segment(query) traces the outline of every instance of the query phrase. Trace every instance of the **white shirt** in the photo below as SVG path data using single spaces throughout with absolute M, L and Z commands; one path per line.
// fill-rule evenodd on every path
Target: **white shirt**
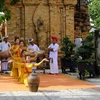
M 82 38 L 76 38 L 75 41 L 76 46 L 79 47 L 82 45 Z
M 3 52 L 7 50 L 11 47 L 11 45 L 8 41 L 7 44 L 4 40 L 3 42 L 1 42 L 0 46 L 0 50 Z
M 54 51 L 50 51 L 49 56 L 51 58 L 57 58 L 58 57 L 58 53 L 59 45 L 57 43 L 53 44 L 53 43 L 49 45 L 48 48 L 52 48 L 53 50 Z
M 1 41 L 0 43 L 0 52 L 1 50 Z
M 33 48 L 33 51 L 40 51 L 39 47 L 35 44 L 33 45 L 30 44 L 28 47 L 28 49 L 32 50 Z

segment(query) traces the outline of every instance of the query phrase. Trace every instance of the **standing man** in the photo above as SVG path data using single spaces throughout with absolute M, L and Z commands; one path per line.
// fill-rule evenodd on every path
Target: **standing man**
M 2 39 L 4 40 L 1 42 L 1 47 L 0 45 L 1 52 L 3 52 L 11 48 L 11 45 L 8 41 L 8 36 L 6 36 Z M 6 59 L 2 59 L 2 65 L 1 63 L 2 68 L 2 72 L 5 71 L 7 71 L 8 67 L 8 58 L 4 58 Z
M 0 39 L 0 53 L 2 51 L 1 48 L 2 39 Z
M 36 51 L 40 51 L 39 47 L 34 43 L 33 39 L 29 39 L 28 42 L 29 44 L 28 49 L 35 52 Z M 36 66 L 34 67 L 33 68 L 33 72 L 35 72 L 37 68 Z M 35 60 L 34 62 L 36 62 Z
M 82 38 L 81 37 L 77 37 L 75 40 L 75 45 L 76 45 L 75 49 L 75 53 L 76 53 L 79 47 L 82 46 Z
M 49 52 L 50 64 L 50 73 L 56 75 L 54 74 L 58 74 L 58 55 L 59 45 L 57 44 L 58 38 L 54 36 L 52 36 L 52 42 L 48 47 Z
M 2 39 L 0 37 L 0 53 L 1 51 L 1 47 Z M 0 73 L 1 71 L 1 58 L 0 60 Z

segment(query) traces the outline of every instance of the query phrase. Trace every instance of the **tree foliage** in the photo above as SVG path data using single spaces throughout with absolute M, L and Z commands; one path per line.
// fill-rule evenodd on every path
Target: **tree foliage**
M 11 0 L 10 4 L 13 5 L 20 1 L 21 0 Z
M 5 19 L 8 20 L 11 18 L 11 13 L 9 9 L 10 8 L 7 8 L 6 4 L 6 0 L 0 0 L 0 12 L 3 12 L 4 14 L 5 15 L 0 15 L 0 25 Z M 10 5 L 13 5 L 20 1 L 21 0 L 10 0 Z
M 95 29 L 96 28 L 100 28 L 100 0 L 88 0 L 89 2 L 89 10 L 90 16 L 93 21 Z
M 65 58 L 68 60 L 66 61 L 71 61 L 75 58 L 74 57 L 73 55 L 76 53 L 74 51 L 75 43 L 72 42 L 68 37 L 64 37 L 63 40 L 63 46 L 61 48 L 61 52 L 62 50 L 65 54 Z

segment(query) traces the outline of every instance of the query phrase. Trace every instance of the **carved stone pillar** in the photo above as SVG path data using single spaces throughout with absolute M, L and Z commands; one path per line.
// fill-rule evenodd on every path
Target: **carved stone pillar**
M 51 31 L 50 29 L 51 33 L 51 36 L 54 35 L 58 36 L 57 35 L 59 34 L 60 30 L 60 16 L 58 12 L 57 6 L 51 5 L 50 8 L 50 22 L 51 26 L 50 24 L 51 29 L 50 27 Z
M 64 4 L 67 5 L 73 5 L 71 4 L 76 5 L 78 0 L 64 0 Z
M 65 34 L 67 36 L 72 40 L 74 40 L 74 6 L 70 5 L 67 5 L 66 8 L 66 13 L 65 11 L 66 15 L 65 19 L 66 18 Z
M 75 5 L 77 4 L 77 0 L 64 0 L 65 10 L 65 23 L 66 21 L 65 26 L 65 35 L 69 37 L 71 41 L 72 40 L 73 42 L 74 38 L 74 17 Z

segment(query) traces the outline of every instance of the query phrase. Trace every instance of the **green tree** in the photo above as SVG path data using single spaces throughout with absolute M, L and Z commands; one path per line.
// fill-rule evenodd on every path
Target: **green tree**
M 5 15 L 0 15 L 0 25 L 5 19 L 8 20 L 11 18 L 11 14 L 9 9 L 7 8 L 6 4 L 6 0 L 0 0 L 0 12 L 3 12 L 4 14 Z M 13 5 L 20 1 L 21 0 L 10 0 L 10 5 Z
M 100 0 L 88 0 L 89 4 L 89 10 L 90 16 L 93 22 L 95 28 L 100 28 Z

